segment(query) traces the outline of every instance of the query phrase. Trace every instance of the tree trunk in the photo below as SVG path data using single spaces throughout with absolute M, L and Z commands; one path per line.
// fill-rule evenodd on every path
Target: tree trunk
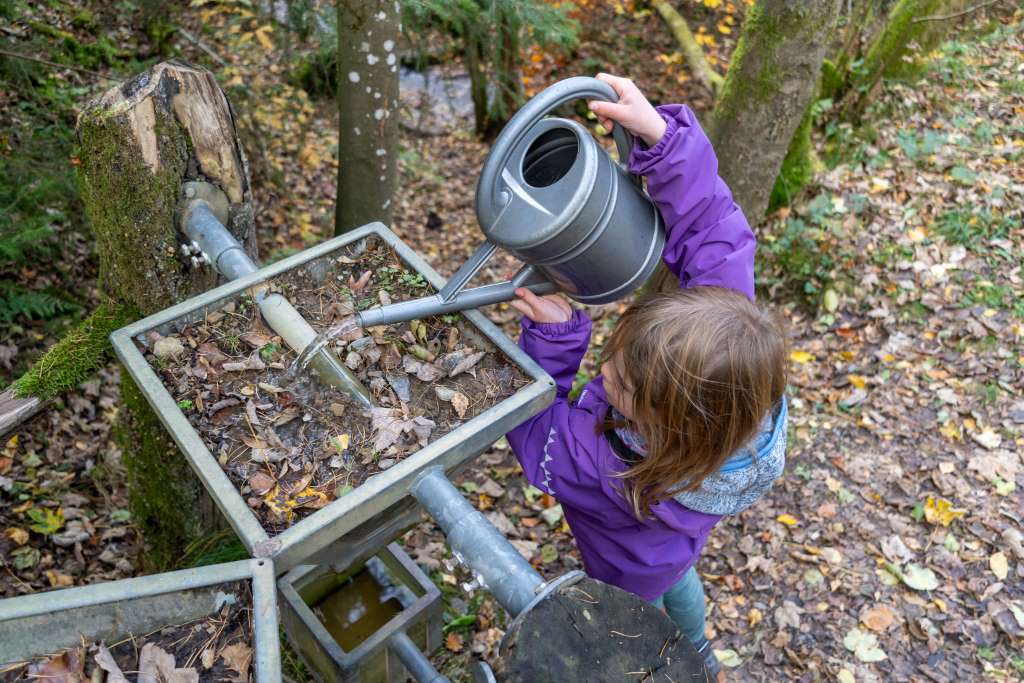
M 127 82 L 113 88 L 86 105 L 78 120 L 77 130 L 81 149 L 79 175 L 82 198 L 98 247 L 101 285 L 116 304 L 138 315 L 151 314 L 211 287 L 217 279 L 211 269 L 194 269 L 180 256 L 175 214 L 183 180 L 204 179 L 217 185 L 230 198 L 228 229 L 255 255 L 253 208 L 245 158 L 237 142 L 233 112 L 211 73 L 177 61 L 160 63 Z M 127 471 L 131 512 L 149 547 L 148 559 L 157 567 L 169 564 L 188 541 L 215 527 L 216 511 L 201 485 L 126 372 L 122 374 L 122 404 L 114 430 Z
M 483 137 L 487 134 L 488 111 L 487 78 L 482 66 L 482 48 L 478 30 L 475 26 L 469 25 L 465 36 L 464 59 L 470 79 L 471 97 L 473 101 L 475 131 L 478 136 Z
M 717 153 L 720 173 L 731 188 L 735 198 L 752 224 L 759 222 L 765 212 L 771 190 L 791 141 L 817 88 L 818 77 L 830 33 L 838 15 L 839 0 L 759 0 L 748 15 L 709 126 L 709 134 Z
M 899 0 L 890 12 L 884 27 L 872 41 L 859 68 L 852 79 L 852 86 L 843 101 L 842 112 L 846 118 L 859 119 L 883 76 L 903 71 L 905 66 L 903 58 L 908 55 L 909 46 L 927 38 L 935 45 L 943 33 L 953 25 L 953 21 L 931 22 L 923 19 L 953 6 L 963 6 L 958 0 Z
M 397 44 L 400 32 L 399 6 L 392 0 L 337 0 L 339 147 L 339 165 L 337 191 L 335 233 L 340 234 L 376 220 L 391 225 L 392 201 L 397 186 L 398 96 L 398 61 Z

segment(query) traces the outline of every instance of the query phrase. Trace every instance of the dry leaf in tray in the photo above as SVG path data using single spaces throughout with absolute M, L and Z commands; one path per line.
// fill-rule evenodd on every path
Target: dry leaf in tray
M 168 653 L 154 643 L 147 643 L 143 646 L 139 659 L 139 668 L 138 683 L 198 683 L 199 679 L 198 671 L 193 668 L 176 669 L 174 656 Z
M 252 648 L 242 642 L 236 642 L 226 647 L 221 651 L 220 655 L 227 667 L 239 673 L 235 680 L 243 683 L 248 680 L 247 676 L 252 658 Z
M 222 369 L 227 372 L 251 370 L 262 370 L 266 368 L 266 365 L 260 357 L 258 352 L 254 352 L 244 361 L 223 362 Z
M 95 648 L 94 660 L 97 666 L 107 673 L 106 679 L 106 683 L 130 683 L 124 675 L 122 671 L 105 645 L 99 644 Z
M 473 368 L 487 353 L 482 351 L 474 353 L 472 348 L 466 346 L 466 348 L 455 351 L 445 355 L 439 361 L 440 365 L 448 372 L 449 377 L 454 377 Z
M 402 360 L 402 369 L 406 372 L 415 376 L 420 380 L 426 382 L 432 382 L 440 378 L 444 375 L 444 371 L 431 363 L 421 361 L 410 355 L 405 355 Z
M 429 438 L 430 433 L 435 424 L 432 420 L 422 416 L 418 416 L 410 418 L 401 409 L 387 408 L 373 408 L 369 412 L 371 418 L 372 426 L 376 433 L 373 445 L 374 452 L 381 452 L 400 441 L 403 434 L 408 433 L 414 435 L 419 446 L 425 446 Z
M 84 663 L 81 651 L 72 649 L 40 662 L 35 662 L 28 667 L 28 678 L 32 680 L 42 680 L 51 683 L 79 683 L 84 681 L 83 673 Z

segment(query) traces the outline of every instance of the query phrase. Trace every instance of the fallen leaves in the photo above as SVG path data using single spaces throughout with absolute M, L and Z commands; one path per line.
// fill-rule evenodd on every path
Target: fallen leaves
M 849 630 L 844 638 L 843 643 L 847 650 L 851 651 L 858 660 L 865 663 L 878 662 L 887 659 L 887 655 L 879 646 L 877 636 L 866 632 L 857 627 L 855 627 Z
M 431 431 L 436 425 L 433 421 L 423 416 L 410 416 L 400 408 L 387 408 L 377 407 L 369 410 L 375 437 L 373 443 L 373 450 L 381 453 L 393 445 L 401 443 L 403 435 L 407 434 L 413 437 L 416 444 L 422 447 L 426 445 Z
M 884 604 L 880 604 L 869 608 L 863 611 L 860 616 L 860 621 L 869 629 L 873 631 L 880 632 L 884 631 L 895 622 L 895 614 L 890 607 Z
M 1006 555 L 1001 551 L 994 553 L 989 557 L 989 568 L 998 580 L 1002 581 L 1007 578 L 1009 571 L 1009 565 Z
M 924 516 L 927 522 L 936 525 L 940 524 L 944 527 L 948 527 L 954 520 L 963 518 L 966 513 L 965 510 L 953 508 L 951 502 L 942 498 L 937 499 L 932 496 L 929 496 L 924 507 Z

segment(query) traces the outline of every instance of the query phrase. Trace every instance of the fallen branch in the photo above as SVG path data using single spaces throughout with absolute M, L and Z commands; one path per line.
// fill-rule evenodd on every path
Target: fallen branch
M 656 9 L 668 26 L 680 48 L 687 63 L 696 78 L 700 82 L 713 93 L 717 93 L 724 81 L 723 77 L 712 69 L 706 60 L 703 51 L 690 30 L 684 18 L 665 0 L 651 0 L 651 5 Z
M 118 79 L 81 67 L 59 63 L 10 51 L 0 49 L 0 55 L 16 59 L 34 62 L 58 68 L 72 70 L 91 75 L 98 78 L 109 81 L 114 81 Z
M 942 21 L 957 18 L 977 11 L 996 4 L 1003 0 L 992 0 L 967 8 L 961 11 L 945 15 L 937 15 L 918 18 L 913 20 L 911 23 L 918 23 L 932 21 Z

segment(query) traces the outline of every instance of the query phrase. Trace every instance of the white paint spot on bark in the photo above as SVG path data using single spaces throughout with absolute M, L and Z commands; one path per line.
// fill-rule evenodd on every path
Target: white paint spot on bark
M 376 19 L 379 21 L 385 21 L 387 17 L 386 13 L 382 11 L 376 15 Z
M 370 44 L 368 42 L 364 41 L 360 43 L 360 50 L 363 52 L 369 52 L 370 48 Z
M 383 203 L 382 208 L 386 210 L 390 205 L 391 204 L 391 200 L 389 199 Z
M 352 71 L 354 72 L 349 72 L 348 76 L 349 80 L 353 83 L 357 83 L 360 81 L 360 77 L 359 73 Z
M 374 112 L 374 118 L 379 121 L 385 117 L 386 113 L 385 109 L 376 109 Z
M 393 65 L 390 67 L 390 71 L 392 72 L 396 72 L 397 70 L 397 65 Z
M 396 61 L 396 56 L 394 53 L 390 53 L 387 57 L 387 64 L 390 65 L 394 65 Z
M 387 154 L 387 150 L 383 148 L 379 148 L 375 150 L 375 154 L 378 156 L 383 156 Z
M 373 99 L 378 99 L 381 97 L 381 93 L 379 92 L 374 92 L 373 97 L 375 98 Z
M 382 182 L 386 181 L 386 177 L 385 175 L 381 175 L 380 177 L 379 175 L 379 180 Z
M 371 93 L 372 89 L 371 86 L 366 86 L 366 92 L 367 94 Z
M 359 127 L 354 127 L 353 130 L 356 136 L 361 135 L 361 132 Z
M 368 54 L 367 57 L 367 63 L 372 66 L 372 65 L 376 64 L 379 60 L 377 56 L 372 54 Z
M 384 41 L 383 46 L 386 52 L 391 52 L 394 48 L 395 44 L 393 40 L 388 39 Z

